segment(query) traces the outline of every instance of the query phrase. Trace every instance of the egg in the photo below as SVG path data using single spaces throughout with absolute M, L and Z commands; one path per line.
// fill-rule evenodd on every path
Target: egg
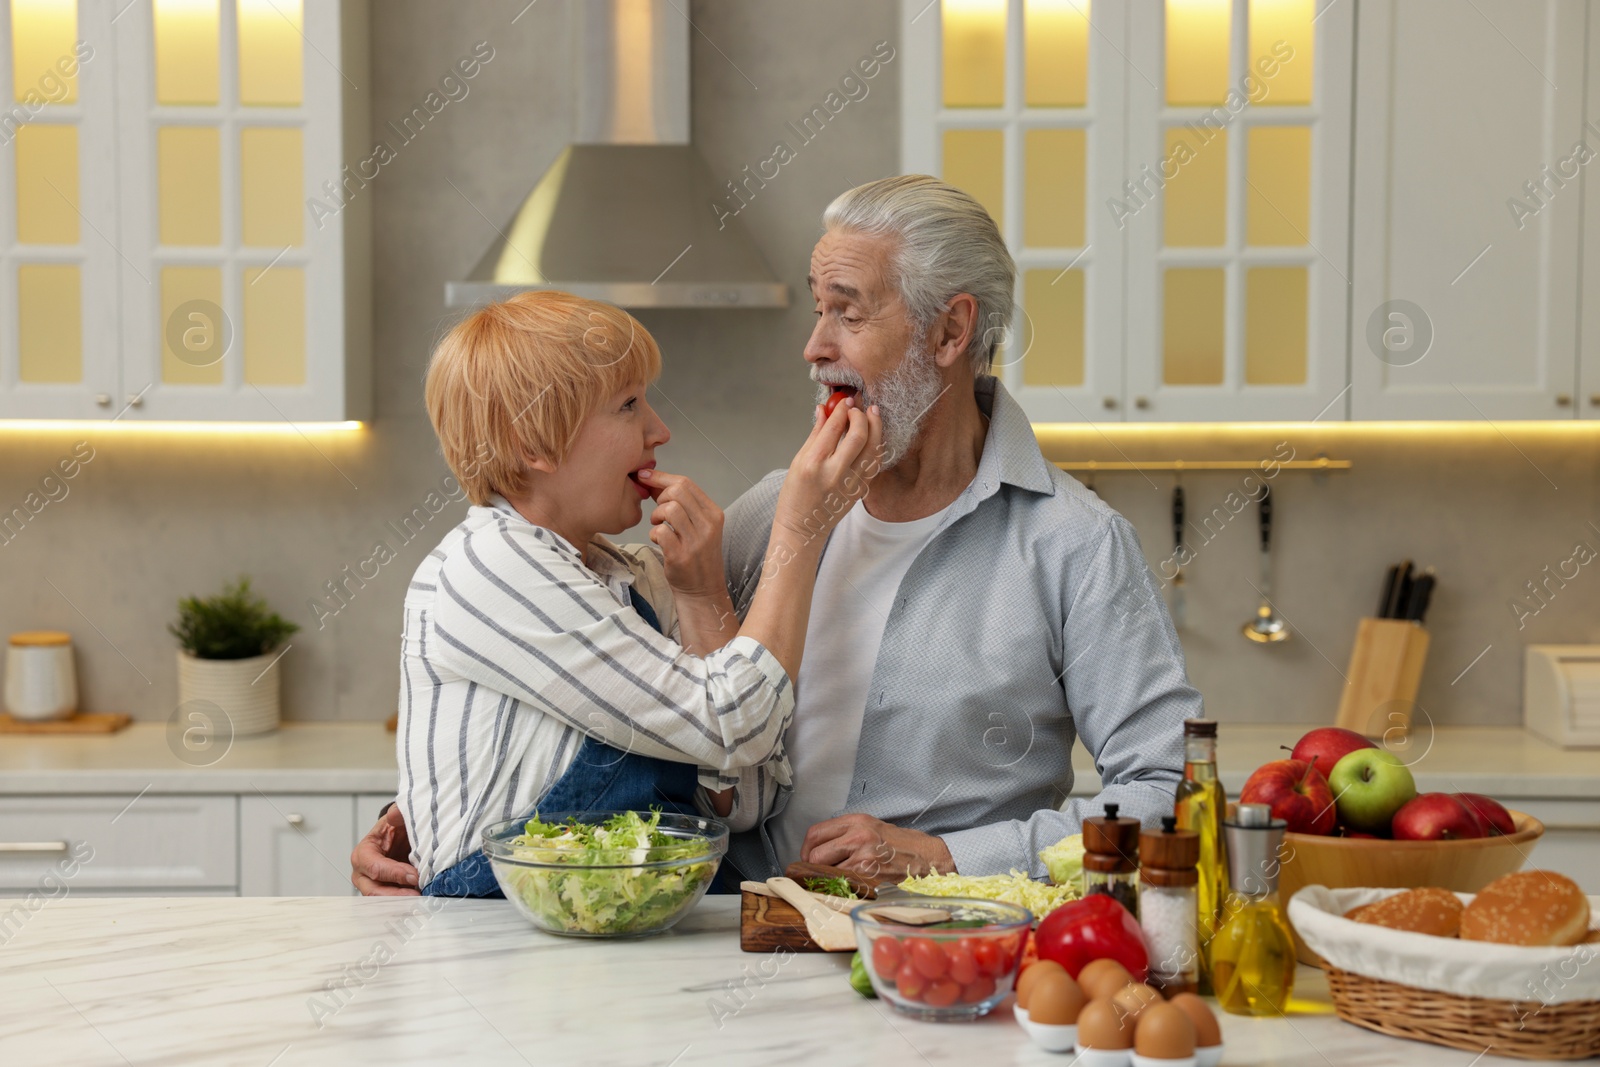
M 1030 1022 L 1045 1025 L 1072 1025 L 1077 1023 L 1085 1001 L 1081 987 L 1062 969 L 1059 973 L 1047 972 L 1037 979 L 1031 988 L 1027 1009 Z
M 1033 985 L 1046 974 L 1054 973 L 1067 976 L 1066 970 L 1057 961 L 1041 960 L 1027 967 L 1018 978 L 1015 985 L 1016 1001 L 1018 1006 L 1027 1010 Z
M 1176 995 L 1168 1002 L 1190 1017 L 1195 1029 L 1195 1043 L 1197 1048 L 1210 1048 L 1222 1044 L 1222 1038 L 1217 1018 L 1207 1004 L 1197 994 L 1184 992 Z
M 1182 1009 L 1164 1001 L 1148 1005 L 1138 1020 L 1135 1032 L 1135 1050 L 1139 1056 L 1155 1059 L 1172 1060 L 1188 1059 L 1193 1056 L 1196 1046 L 1196 1033 L 1194 1023 Z
M 1132 1025 L 1124 1025 L 1122 1012 L 1107 998 L 1096 998 L 1083 1007 L 1078 1017 L 1077 1041 L 1079 1049 L 1114 1050 L 1129 1049 L 1132 1045 L 1135 1030 Z
M 1131 975 L 1123 965 L 1113 959 L 1101 958 L 1090 962 L 1083 966 L 1076 978 L 1086 995 L 1091 999 L 1113 996 L 1116 992 L 1133 980 Z
M 1145 983 L 1129 982 L 1113 995 L 1113 1003 L 1122 1010 L 1132 1023 L 1137 1021 L 1149 1006 L 1162 1001 L 1161 994 Z

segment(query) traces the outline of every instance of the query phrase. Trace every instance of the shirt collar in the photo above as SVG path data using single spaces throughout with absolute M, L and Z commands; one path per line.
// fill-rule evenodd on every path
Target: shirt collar
M 983 451 L 972 487 L 980 499 L 993 494 L 1001 483 L 1011 484 L 1028 491 L 1053 495 L 1055 486 L 1049 463 L 1044 457 L 1026 414 L 997 378 L 985 375 L 976 380 L 975 389 L 978 405 L 990 420 Z
M 538 531 L 538 535 L 559 551 L 604 579 L 617 579 L 624 585 L 632 584 L 636 576 L 625 554 L 611 540 L 597 533 L 590 543 L 590 551 L 580 553 L 574 545 L 556 531 L 529 522 L 502 494 L 491 494 L 486 506 L 502 515 L 511 521 L 527 525 Z

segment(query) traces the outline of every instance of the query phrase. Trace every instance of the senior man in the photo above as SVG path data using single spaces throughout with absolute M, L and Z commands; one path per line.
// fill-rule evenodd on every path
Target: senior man
M 818 320 L 804 352 L 821 397 L 842 389 L 882 411 L 885 455 L 869 493 L 834 529 L 822 556 L 787 743 L 795 783 L 757 829 L 734 839 L 728 864 L 748 878 L 765 878 L 798 859 L 865 870 L 1045 873 L 1037 852 L 1072 832 L 1107 802 L 1147 822 L 1170 813 L 1182 763 L 1182 721 L 1203 714 L 1200 696 L 1187 681 L 1183 653 L 1130 523 L 1043 457 L 1025 414 L 989 370 L 1012 315 L 1015 265 L 992 219 L 972 197 L 930 176 L 900 176 L 849 189 L 828 207 L 808 278 Z M 783 473 L 778 470 L 749 490 L 727 510 L 724 543 L 730 593 L 741 611 L 756 587 Z M 363 892 L 406 891 L 404 826 L 389 813 L 353 853 L 354 880 Z M 1097 798 L 1069 800 L 1073 740 L 1082 739 L 1103 780 Z

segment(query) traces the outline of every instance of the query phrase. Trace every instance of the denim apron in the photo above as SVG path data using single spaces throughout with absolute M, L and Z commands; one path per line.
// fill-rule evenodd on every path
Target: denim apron
M 535 810 L 545 812 L 659 809 L 664 812 L 698 816 L 692 801 L 697 785 L 697 768 L 690 763 L 674 762 L 618 750 L 586 734 L 571 765 L 541 799 Z M 466 859 L 435 876 L 420 892 L 428 896 L 504 898 L 487 859 L 481 847 Z M 661 633 L 660 621 L 650 604 L 630 586 L 629 593 L 632 606 L 652 628 Z

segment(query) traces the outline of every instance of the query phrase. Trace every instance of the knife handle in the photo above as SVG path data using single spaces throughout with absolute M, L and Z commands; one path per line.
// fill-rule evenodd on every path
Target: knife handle
M 1270 550 L 1272 525 L 1272 492 L 1270 486 L 1266 486 L 1259 502 L 1259 525 L 1261 548 L 1263 552 Z
M 1391 606 L 1399 583 L 1400 566 L 1396 564 L 1388 568 L 1377 617 L 1382 618 L 1390 618 Z
M 1185 495 L 1182 486 L 1175 486 L 1172 499 L 1172 515 L 1174 546 L 1175 550 L 1182 550 L 1185 543 L 1185 524 L 1186 518 Z

